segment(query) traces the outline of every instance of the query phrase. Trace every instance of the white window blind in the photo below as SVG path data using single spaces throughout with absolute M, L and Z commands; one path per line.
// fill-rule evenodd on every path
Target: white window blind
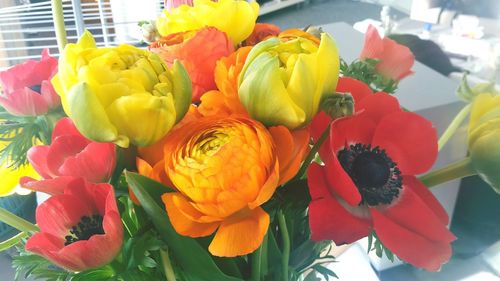
M 85 29 L 93 34 L 98 46 L 107 46 L 125 43 L 137 45 L 141 43 L 141 33 L 137 23 L 142 20 L 149 20 L 154 19 L 160 14 L 163 7 L 163 0 L 69 0 L 63 2 L 64 17 L 68 41 L 75 42 Z M 57 57 L 58 53 L 50 1 L 38 1 L 0 0 L 0 68 L 5 68 L 29 59 L 38 59 L 43 48 L 49 48 L 51 54 Z

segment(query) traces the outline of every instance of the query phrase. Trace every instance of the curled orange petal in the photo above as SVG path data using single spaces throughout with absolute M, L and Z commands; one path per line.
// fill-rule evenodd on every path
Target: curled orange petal
M 297 130 L 291 131 L 284 126 L 277 126 L 273 127 L 270 127 L 269 130 L 276 144 L 278 160 L 280 164 L 280 179 L 279 184 L 282 185 L 294 177 L 298 171 L 303 160 L 309 150 L 309 145 L 310 137 L 309 128 L 305 128 Z
M 270 219 L 268 215 L 262 208 L 258 207 L 252 210 L 248 209 L 236 214 L 222 222 L 214 238 L 209 246 L 209 250 L 213 255 L 225 257 L 232 257 L 234 256 L 248 254 L 252 252 L 260 246 L 268 229 Z

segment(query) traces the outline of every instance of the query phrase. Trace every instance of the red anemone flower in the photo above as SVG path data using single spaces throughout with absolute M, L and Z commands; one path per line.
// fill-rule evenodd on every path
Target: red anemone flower
M 100 267 L 111 262 L 120 250 L 123 240 L 123 227 L 115 199 L 113 187 L 109 184 L 95 184 L 86 182 L 82 179 L 75 179 L 66 186 L 63 194 L 53 196 L 39 206 L 36 211 L 36 220 L 41 231 L 35 234 L 27 241 L 26 250 L 42 256 L 59 266 L 74 271 L 81 271 Z
M 377 30 L 374 26 L 370 25 L 365 35 L 364 47 L 360 55 L 361 59 L 371 58 L 381 60 L 377 63 L 376 68 L 377 72 L 386 77 L 397 81 L 401 80 L 407 76 L 413 74 L 411 70 L 415 60 L 415 57 L 409 48 L 396 42 L 388 37 L 381 38 Z
M 51 109 L 58 107 L 61 102 L 50 81 L 57 71 L 58 61 L 56 58 L 50 56 L 47 49 L 42 50 L 42 56 L 40 61 L 30 60 L 0 72 L 0 87 L 3 91 L 0 95 L 0 105 L 6 109 L 10 113 L 17 116 L 36 116 L 45 114 Z
M 351 117 L 338 119 L 332 123 L 326 149 L 320 150 L 320 155 L 325 165 L 312 164 L 308 171 L 308 182 L 312 199 L 309 208 L 310 223 L 313 241 L 332 240 L 339 245 L 353 242 L 369 235 L 373 230 L 384 245 L 401 259 L 418 267 L 433 271 L 438 270 L 451 256 L 451 242 L 456 238 L 447 228 L 448 218 L 447 213 L 430 192 L 415 176 L 428 170 L 437 158 L 437 138 L 435 129 L 429 121 L 414 113 L 402 111 L 396 98 L 383 93 L 376 93 L 365 97 L 358 104 L 358 113 Z
M 21 186 L 26 188 L 51 194 L 61 194 L 67 184 L 75 178 L 81 177 L 91 182 L 98 183 L 105 182 L 109 180 L 114 170 L 116 162 L 116 149 L 114 143 L 104 143 L 92 142 L 81 135 L 73 123 L 70 118 L 61 118 L 55 126 L 52 136 L 52 143 L 48 145 L 35 146 L 29 149 L 27 156 L 29 161 L 43 179 L 38 181 L 29 177 L 23 177 L 20 181 Z

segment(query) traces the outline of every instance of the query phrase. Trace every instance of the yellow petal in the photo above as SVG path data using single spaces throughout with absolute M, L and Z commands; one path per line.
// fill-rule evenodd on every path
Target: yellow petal
M 282 81 L 280 67 L 278 58 L 274 57 L 267 53 L 263 53 L 253 61 L 252 66 L 248 67 L 243 80 L 239 88 L 239 96 L 242 103 L 253 118 L 260 121 L 268 126 L 279 125 L 284 125 L 289 128 L 293 129 L 302 125 L 306 119 L 305 112 L 299 107 L 294 102 L 290 97 Z
M 94 140 L 102 142 L 119 142 L 124 147 L 128 147 L 128 139 L 120 138 L 115 127 L 110 121 L 106 113 L 99 100 L 96 96 L 91 87 L 84 82 L 81 82 L 71 88 L 66 97 L 67 103 L 67 107 L 65 110 L 74 122 L 79 131 L 88 138 Z
M 160 97 L 154 96 L 147 93 L 135 94 L 118 98 L 106 109 L 107 114 L 112 124 L 114 124 L 120 136 L 130 139 L 130 142 L 138 146 L 146 146 L 154 143 L 164 136 L 173 126 L 176 118 L 174 104 L 172 95 Z

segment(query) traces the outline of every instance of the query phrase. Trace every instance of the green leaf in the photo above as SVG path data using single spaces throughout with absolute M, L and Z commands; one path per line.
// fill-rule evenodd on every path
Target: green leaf
M 4 241 L 0 242 L 0 252 L 1 252 L 10 248 L 16 245 L 21 242 L 22 242 L 23 239 L 28 237 L 29 236 L 28 233 L 24 232 L 20 232 L 20 233 Z
M 331 277 L 338 278 L 338 277 L 334 272 L 327 268 L 321 265 L 316 265 L 312 268 L 315 270 L 321 274 L 322 274 L 325 279 L 327 280 L 331 279 L 328 277 Z
M 105 267 L 97 269 L 82 272 L 78 273 L 72 277 L 71 281 L 95 281 L 108 280 L 115 275 L 114 270 L 109 266 L 105 266 Z
M 144 209 L 151 219 L 156 229 L 164 241 L 168 246 L 178 264 L 192 280 L 239 281 L 243 279 L 227 276 L 218 268 L 209 254 L 197 241 L 191 238 L 182 236 L 176 233 L 171 224 L 166 213 L 162 207 L 161 194 L 166 192 L 162 185 L 146 177 L 130 172 L 126 172 L 127 181 Z

